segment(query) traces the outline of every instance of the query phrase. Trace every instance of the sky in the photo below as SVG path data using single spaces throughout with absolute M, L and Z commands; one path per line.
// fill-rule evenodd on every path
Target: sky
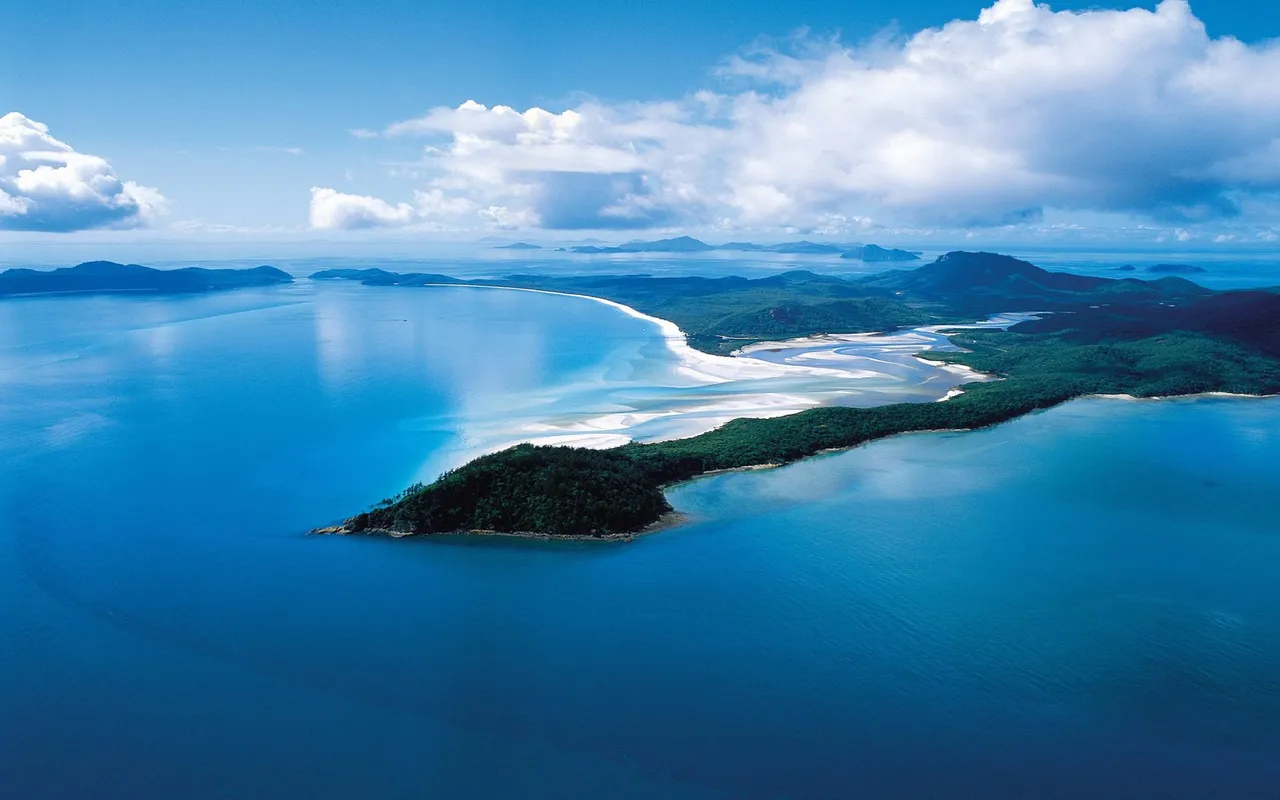
M 971 239 L 1266 247 L 1280 237 L 1280 9 L 1252 0 L 1107 4 L 1026 0 L 866 2 L 550 2 L 541 4 L 386 2 L 240 2 L 200 3 L 46 0 L 6 4 L 0 29 L 0 244 L 33 241 L 408 239 L 628 239 L 687 233 L 716 240 L 805 237 L 895 243 Z

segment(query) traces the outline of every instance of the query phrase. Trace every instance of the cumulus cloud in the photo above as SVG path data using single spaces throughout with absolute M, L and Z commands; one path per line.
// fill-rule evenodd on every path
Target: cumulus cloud
M 165 209 L 166 201 L 158 191 L 129 181 L 121 182 L 105 159 L 81 153 L 50 135 L 48 127 L 17 112 L 0 115 L 0 230 L 63 232 L 102 228 L 134 228 L 148 224 Z
M 383 137 L 426 137 L 420 168 L 431 177 L 396 225 L 433 220 L 463 227 L 501 218 L 543 228 L 745 227 L 835 231 L 866 228 L 874 223 L 961 228 L 1038 222 L 1047 208 L 1121 213 L 1183 226 L 1237 216 L 1246 199 L 1280 190 L 1280 45 L 1210 37 L 1185 0 L 1165 0 L 1154 9 L 1057 12 L 1028 0 L 999 0 L 974 18 L 857 48 L 808 39 L 781 49 L 758 48 L 728 59 L 719 72 L 723 86 L 673 102 L 605 104 L 591 101 L 560 112 L 466 103 L 389 126 Z
M 311 191 L 310 224 L 315 229 L 361 229 L 402 225 L 409 223 L 414 217 L 414 208 L 404 202 L 394 206 L 380 199 L 368 196 L 341 193 L 329 188 L 312 187 Z

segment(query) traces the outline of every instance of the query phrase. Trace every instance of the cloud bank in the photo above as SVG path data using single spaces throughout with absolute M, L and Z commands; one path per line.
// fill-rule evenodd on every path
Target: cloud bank
M 408 204 L 313 189 L 312 224 L 319 228 L 419 225 L 460 228 L 626 229 L 668 226 L 845 232 L 880 225 L 967 228 L 1037 222 L 1048 209 L 1114 213 L 1181 225 L 1233 218 L 1245 207 L 1273 206 L 1280 174 L 1280 45 L 1210 37 L 1185 0 L 1165 0 L 1155 9 L 1055 12 L 1030 0 L 999 0 L 972 20 L 959 20 L 903 38 L 854 48 L 835 42 L 796 41 L 788 48 L 758 48 L 728 60 L 719 71 L 721 87 L 672 102 L 608 104 L 592 101 L 558 112 L 465 103 L 391 125 L 381 136 L 425 138 L 419 170 L 429 176 Z
M 131 182 L 121 182 L 105 159 L 78 152 L 49 134 L 48 127 L 17 112 L 0 115 L 0 230 L 63 232 L 105 228 L 133 228 L 148 225 L 167 203 L 157 190 Z

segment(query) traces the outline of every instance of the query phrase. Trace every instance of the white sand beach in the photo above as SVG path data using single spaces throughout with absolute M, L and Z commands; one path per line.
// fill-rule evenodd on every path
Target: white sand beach
M 687 337 L 675 323 L 645 314 L 621 303 L 588 295 L 528 288 L 493 286 L 481 284 L 423 284 L 430 287 L 467 288 L 525 292 L 587 300 L 610 306 L 631 317 L 645 321 L 657 327 L 664 339 L 669 350 L 679 358 L 681 374 L 693 379 L 709 383 L 805 374 L 832 377 L 847 377 L 843 371 L 793 365 L 781 365 L 704 353 L 693 348 L 687 342 Z
M 439 288 L 514 291 L 574 298 L 603 304 L 655 327 L 672 358 L 668 367 L 642 380 L 597 379 L 561 388 L 553 395 L 513 399 L 506 405 L 479 409 L 461 426 L 465 434 L 445 463 L 428 465 L 420 477 L 431 480 L 439 469 L 454 467 L 481 455 L 523 442 L 607 449 L 633 441 L 659 441 L 691 437 L 716 428 L 733 419 L 778 417 L 826 404 L 868 406 L 907 401 L 926 402 L 946 401 L 962 393 L 964 384 L 993 378 L 960 365 L 945 364 L 917 357 L 922 352 L 957 350 L 940 331 L 964 328 L 1003 328 L 1033 316 L 1012 313 L 965 325 L 925 326 L 886 333 L 832 334 L 749 344 L 724 357 L 694 350 L 678 326 L 620 303 L 592 296 L 535 289 L 467 284 L 428 284 Z

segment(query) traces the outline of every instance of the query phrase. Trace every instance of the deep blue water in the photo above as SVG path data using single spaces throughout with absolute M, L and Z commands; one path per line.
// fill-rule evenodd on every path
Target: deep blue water
M 1144 402 L 1086 400 L 979 433 L 905 436 L 778 470 L 707 477 L 671 492 L 690 524 L 622 546 L 304 537 L 303 531 L 354 511 L 445 464 L 464 447 L 469 423 L 517 413 L 520 399 L 571 391 L 588 403 L 599 380 L 645 380 L 664 354 L 648 325 L 591 302 L 516 293 L 315 287 L 297 286 L 183 298 L 57 298 L 0 302 L 0 794 L 15 797 L 621 797 L 1080 796 L 1273 797 L 1280 782 L 1280 523 L 1280 400 L 1215 399 Z

